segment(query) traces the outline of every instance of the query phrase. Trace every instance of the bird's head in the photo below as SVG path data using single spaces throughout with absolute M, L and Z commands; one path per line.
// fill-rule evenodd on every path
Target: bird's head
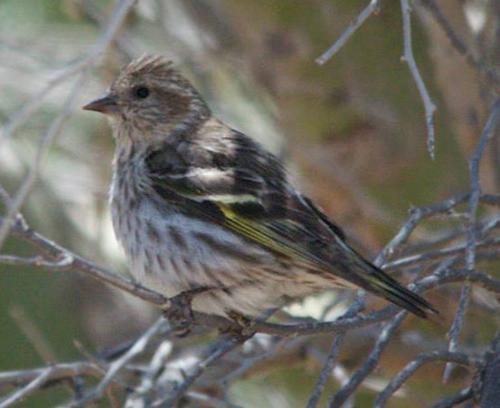
M 121 133 L 134 141 L 138 141 L 153 137 L 164 137 L 174 130 L 186 130 L 195 123 L 201 121 L 210 115 L 210 111 L 197 91 L 172 65 L 169 60 L 161 56 L 143 56 L 133 61 L 123 69 L 111 86 L 107 94 L 85 105 L 82 109 L 100 112 L 108 116 L 117 130 L 115 134 L 119 140 Z

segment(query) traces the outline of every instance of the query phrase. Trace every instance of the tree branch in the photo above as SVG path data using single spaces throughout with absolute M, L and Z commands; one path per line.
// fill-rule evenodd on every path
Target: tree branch
M 485 149 L 488 142 L 494 135 L 500 115 L 500 99 L 497 99 L 492 108 L 485 126 L 482 132 L 478 143 L 471 157 L 469 166 L 470 176 L 470 186 L 471 190 L 469 200 L 468 219 L 469 217 L 465 260 L 467 270 L 474 271 L 476 260 L 476 237 L 477 211 L 481 192 L 481 188 L 479 172 L 480 163 Z M 448 334 L 449 341 L 448 350 L 455 353 L 458 347 L 458 339 L 464 323 L 466 311 L 471 291 L 470 283 L 465 283 L 462 288 L 458 308 L 453 322 Z M 443 381 L 447 382 L 453 369 L 454 365 L 450 363 L 446 365 L 443 375 Z
M 395 376 L 394 376 L 381 393 L 379 393 L 375 402 L 374 408 L 381 408 L 385 407 L 390 397 L 423 365 L 436 361 L 451 361 L 457 364 L 466 365 L 466 366 L 473 365 L 479 366 L 482 362 L 480 359 L 473 359 L 469 354 L 463 353 L 444 351 L 433 351 L 431 352 L 423 353 L 418 356 L 413 361 L 409 363 Z
M 316 60 L 316 64 L 322 65 L 334 56 L 345 44 L 350 38 L 359 28 L 365 21 L 369 17 L 376 11 L 377 11 L 380 5 L 380 0 L 370 0 L 369 4 L 363 10 L 349 25 L 336 42 L 320 56 Z
M 434 160 L 435 157 L 435 141 L 434 118 L 434 114 L 436 107 L 431 99 L 431 98 L 419 71 L 414 58 L 412 45 L 411 24 L 411 8 L 408 0 L 401 0 L 401 7 L 403 19 L 404 54 L 403 59 L 407 64 L 414 79 L 424 105 L 427 130 L 427 148 L 430 155 Z

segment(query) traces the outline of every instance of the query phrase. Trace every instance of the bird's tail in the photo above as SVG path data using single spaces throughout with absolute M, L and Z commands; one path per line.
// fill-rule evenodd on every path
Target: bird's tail
M 429 313 L 438 314 L 438 311 L 428 302 L 420 296 L 404 287 L 381 269 L 366 260 L 346 243 L 342 242 L 347 258 L 344 273 L 348 274 L 350 281 L 369 292 L 376 294 L 420 317 L 427 318 Z

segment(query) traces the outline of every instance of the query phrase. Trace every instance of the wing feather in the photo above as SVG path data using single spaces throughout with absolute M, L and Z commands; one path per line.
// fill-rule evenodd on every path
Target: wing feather
M 361 287 L 376 293 L 420 316 L 426 317 L 426 310 L 435 310 L 425 300 L 400 285 L 396 281 L 362 257 L 346 243 L 343 231 L 306 197 L 301 195 L 289 185 L 284 169 L 276 158 L 259 147 L 250 139 L 241 133 L 224 129 L 220 133 L 214 132 L 214 140 L 210 140 L 210 135 L 175 146 L 166 144 L 150 155 L 146 161 L 153 187 L 161 197 L 189 215 L 215 223 L 249 240 L 312 269 L 334 274 Z

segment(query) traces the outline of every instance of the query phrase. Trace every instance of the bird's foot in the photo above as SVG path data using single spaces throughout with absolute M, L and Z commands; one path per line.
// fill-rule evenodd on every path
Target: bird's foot
M 223 330 L 220 330 L 225 334 L 230 334 L 235 337 L 241 339 L 242 341 L 252 337 L 255 332 L 253 328 L 255 324 L 255 321 L 235 311 L 227 311 L 226 313 L 229 318 L 234 324 Z
M 162 307 L 163 316 L 169 321 L 177 335 L 180 337 L 184 337 L 190 333 L 190 327 L 194 320 L 194 315 L 192 309 L 192 302 L 195 296 L 210 289 L 205 287 L 201 287 L 182 292 L 168 299 Z

